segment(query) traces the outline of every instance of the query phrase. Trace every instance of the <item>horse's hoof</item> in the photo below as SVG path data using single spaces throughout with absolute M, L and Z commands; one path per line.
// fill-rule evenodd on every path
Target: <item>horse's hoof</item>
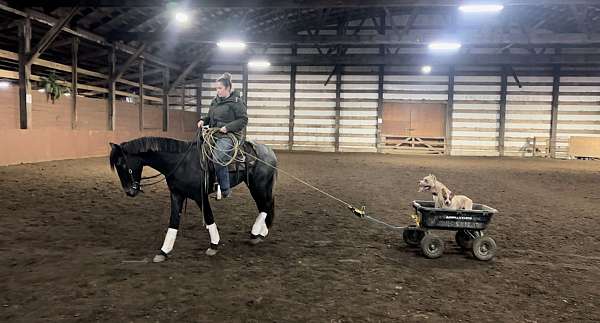
M 263 241 L 263 237 L 259 235 L 256 236 L 252 235 L 250 241 L 250 242 L 252 245 L 256 245 L 262 242 Z
M 217 254 L 218 252 L 218 250 L 210 248 L 209 247 L 206 251 L 206 255 L 211 256 L 213 256 Z
M 156 263 L 164 262 L 167 258 L 167 257 L 161 254 L 157 254 L 159 255 L 155 255 L 153 259 L 153 262 Z

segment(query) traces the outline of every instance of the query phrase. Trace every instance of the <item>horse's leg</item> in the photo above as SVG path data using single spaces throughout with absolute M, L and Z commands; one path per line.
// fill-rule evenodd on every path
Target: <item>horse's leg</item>
M 178 194 L 171 192 L 171 212 L 170 216 L 169 227 L 166 234 L 165 239 L 159 253 L 154 257 L 153 262 L 162 262 L 166 260 L 168 256 L 168 254 L 172 251 L 177 234 L 180 223 L 181 213 L 182 208 L 185 198 Z
M 273 192 L 275 181 L 275 175 L 274 171 L 267 169 L 258 169 L 251 175 L 250 182 L 248 186 L 252 196 L 257 206 L 259 213 L 252 227 L 250 236 L 252 244 L 256 244 L 262 241 L 267 236 L 274 218 L 275 204 Z
M 209 233 L 210 239 L 210 247 L 206 251 L 206 255 L 213 256 L 217 254 L 220 238 L 209 201 L 208 194 L 202 194 L 202 203 L 198 203 L 201 208 L 203 212 L 204 222 Z

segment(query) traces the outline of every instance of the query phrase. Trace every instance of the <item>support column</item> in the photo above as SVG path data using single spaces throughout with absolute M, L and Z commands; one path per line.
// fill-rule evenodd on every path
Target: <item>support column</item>
M 499 128 L 498 147 L 500 156 L 504 156 L 505 152 L 505 135 L 506 127 L 505 123 L 506 119 L 507 90 L 507 81 L 508 67 L 503 66 L 502 70 L 501 79 L 500 99 L 499 124 Z
M 168 131 L 169 123 L 169 70 L 166 66 L 163 72 L 163 105 L 162 109 L 163 109 L 162 114 L 163 116 L 162 129 L 164 132 Z
M 116 96 L 115 98 L 116 81 L 113 77 L 116 72 L 116 58 L 115 47 L 113 46 L 110 51 L 109 56 L 109 69 L 108 92 L 108 105 L 107 112 L 108 116 L 107 121 L 107 129 L 110 131 L 114 131 L 116 122 L 115 114 L 115 110 Z
M 71 125 L 72 129 L 76 129 L 77 125 L 78 118 L 77 111 L 77 103 L 78 81 L 78 74 L 77 70 L 78 66 L 78 56 L 79 38 L 75 36 L 72 40 L 72 67 L 71 84 L 72 82 L 71 91 Z
M 556 158 L 557 140 L 557 127 L 558 119 L 559 97 L 560 79 L 561 69 L 561 65 L 554 65 L 553 70 L 553 86 L 552 93 L 551 116 L 551 129 L 550 127 L 549 153 L 552 158 Z
M 455 70 L 454 66 L 449 66 L 448 83 L 448 93 L 446 114 L 445 127 L 445 154 L 449 155 L 451 154 L 453 119 L 454 97 L 454 88 Z
M 341 82 L 342 74 L 342 66 L 338 65 L 336 68 L 336 94 L 335 117 L 335 152 L 339 152 L 340 140 L 340 126 L 341 104 L 341 88 L 342 80 Z
M 24 19 L 19 25 L 19 100 L 20 122 L 20 129 L 31 129 L 32 119 L 32 103 L 31 84 L 30 80 L 31 74 L 31 63 L 27 62 L 31 51 L 31 23 L 29 19 Z
M 197 86 L 196 91 L 196 106 L 197 118 L 200 119 L 202 118 L 202 95 L 203 77 L 203 73 L 201 72 L 200 82 Z
M 182 92 L 181 96 L 182 106 L 182 111 L 185 111 L 185 107 L 186 89 L 186 84 L 184 81 L 182 84 Z
M 141 133 L 144 129 L 144 90 L 143 86 L 144 78 L 144 60 L 140 58 L 139 65 L 139 79 L 138 83 L 139 89 L 139 107 L 138 105 L 139 114 L 138 112 L 139 118 L 139 130 Z
M 293 150 L 294 142 L 295 112 L 295 105 L 296 83 L 297 65 L 292 63 L 290 73 L 290 96 L 289 121 L 288 144 L 288 150 L 291 151 Z
M 377 152 L 382 152 L 381 131 L 382 124 L 383 106 L 383 98 L 384 72 L 384 65 L 379 65 L 378 70 L 378 91 L 377 112 L 376 135 L 376 146 Z

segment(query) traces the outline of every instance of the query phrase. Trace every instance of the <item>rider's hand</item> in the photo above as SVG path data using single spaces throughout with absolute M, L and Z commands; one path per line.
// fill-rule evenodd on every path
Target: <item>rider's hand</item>
M 198 120 L 197 127 L 200 128 L 204 125 L 204 121 L 203 120 L 200 120 L 199 122 Z
M 227 131 L 227 128 L 224 126 L 220 128 L 220 132 L 225 133 L 227 133 L 228 129 Z

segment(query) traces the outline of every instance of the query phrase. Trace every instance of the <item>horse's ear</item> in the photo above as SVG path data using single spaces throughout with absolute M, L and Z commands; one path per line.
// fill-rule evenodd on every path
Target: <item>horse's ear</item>
M 117 150 L 121 148 L 118 144 L 115 144 L 111 142 L 108 144 L 110 145 L 112 149 Z

